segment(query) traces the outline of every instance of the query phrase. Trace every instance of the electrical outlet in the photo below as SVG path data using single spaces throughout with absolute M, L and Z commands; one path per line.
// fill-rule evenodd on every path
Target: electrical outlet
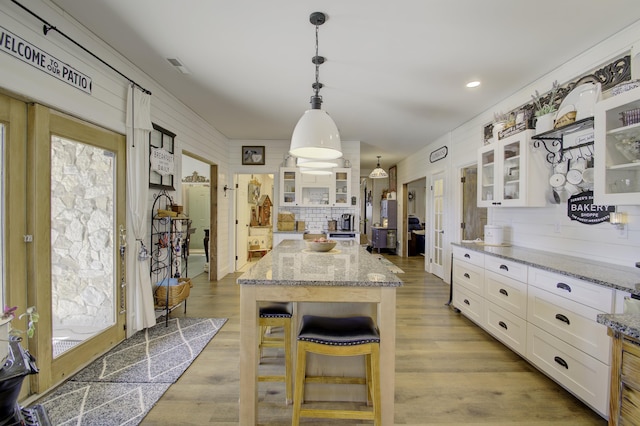
M 619 239 L 628 239 L 628 228 L 626 225 L 621 228 L 616 230 Z

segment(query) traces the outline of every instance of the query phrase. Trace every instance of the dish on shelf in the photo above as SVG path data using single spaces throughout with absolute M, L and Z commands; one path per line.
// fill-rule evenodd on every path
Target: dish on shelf
M 624 157 L 631 162 L 640 162 L 640 140 L 623 139 L 618 141 L 615 145 L 617 149 L 621 152 Z
M 559 112 L 565 111 L 569 105 L 573 105 L 576 112 L 575 120 L 580 120 L 594 115 L 595 104 L 600 95 L 600 83 L 585 83 L 574 88 L 562 101 L 558 109 L 558 115 L 556 115 L 556 119 L 557 119 L 563 116 Z
M 555 174 L 554 174 L 550 177 L 549 182 L 552 187 L 557 188 L 561 187 L 565 184 L 566 180 L 565 174 L 557 173 Z

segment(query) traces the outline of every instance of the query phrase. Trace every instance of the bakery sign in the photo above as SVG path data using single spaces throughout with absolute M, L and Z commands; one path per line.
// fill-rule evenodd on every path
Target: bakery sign
M 570 219 L 586 224 L 597 224 L 603 222 L 609 221 L 610 213 L 615 212 L 615 206 L 601 205 L 593 204 L 593 191 L 586 191 L 570 197 L 567 203 L 567 214 Z

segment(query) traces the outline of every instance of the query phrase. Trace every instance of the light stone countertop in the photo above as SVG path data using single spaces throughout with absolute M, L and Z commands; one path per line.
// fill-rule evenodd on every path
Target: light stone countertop
M 339 241 L 333 250 L 327 253 L 313 252 L 307 249 L 305 241 L 299 240 L 284 240 L 263 257 L 246 272 L 237 279 L 237 283 L 241 285 L 322 286 L 396 287 L 403 286 L 402 281 L 386 267 L 379 257 L 372 254 L 358 244 L 353 241 Z
M 634 313 L 628 313 L 626 314 L 598 314 L 597 318 L 597 322 L 630 337 L 636 338 L 640 338 L 640 314 Z
M 514 246 L 491 246 L 474 243 L 451 243 L 456 246 L 510 260 L 530 266 L 581 279 L 596 284 L 635 294 L 640 296 L 640 268 L 622 266 L 603 262 L 539 250 Z

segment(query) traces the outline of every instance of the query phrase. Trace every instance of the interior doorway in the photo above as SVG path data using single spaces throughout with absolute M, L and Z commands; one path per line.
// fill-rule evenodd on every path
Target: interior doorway
M 191 221 L 189 228 L 188 246 L 184 250 L 183 255 L 187 263 L 187 276 L 193 277 L 209 271 L 208 250 L 205 250 L 206 239 L 210 234 L 211 210 L 211 185 L 210 164 L 184 152 L 182 158 L 182 201 L 185 213 Z
M 263 174 L 236 174 L 234 178 L 234 191 L 232 191 L 235 201 L 234 205 L 236 223 L 235 236 L 235 271 L 243 271 L 254 262 L 258 260 L 265 254 L 272 249 L 273 241 L 273 215 L 274 193 L 274 175 L 269 173 Z
M 474 240 L 478 238 L 483 238 L 484 231 L 484 227 L 487 223 L 488 208 L 484 207 L 477 207 L 477 165 L 472 165 L 461 169 L 462 201 L 462 213 L 461 236 L 461 240 Z
M 403 185 L 404 207 L 403 222 L 406 235 L 403 251 L 403 255 L 410 256 L 425 256 L 428 247 L 425 244 L 426 239 L 425 232 L 425 226 L 427 222 L 427 203 L 426 178 L 421 178 Z

